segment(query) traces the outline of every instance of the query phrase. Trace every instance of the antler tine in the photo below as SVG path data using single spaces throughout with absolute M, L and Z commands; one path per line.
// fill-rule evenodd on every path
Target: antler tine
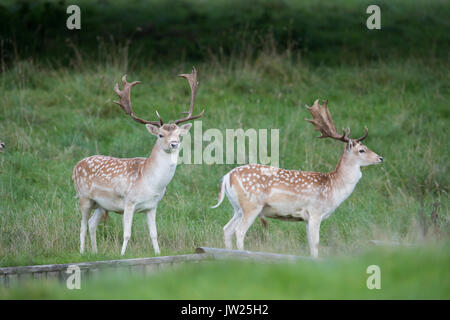
M 156 112 L 155 110 L 156 114 L 159 119 L 160 126 L 162 126 L 164 123 L 160 115 L 156 109 Z
M 188 80 L 191 90 L 191 94 L 190 107 L 188 112 L 183 112 L 188 115 L 187 116 L 183 118 L 177 120 L 173 123 L 177 124 L 191 120 L 197 119 L 201 117 L 204 113 L 204 110 L 199 114 L 195 116 L 192 115 L 195 102 L 195 98 L 198 86 L 197 73 L 197 72 L 194 66 L 192 69 L 192 73 L 188 74 L 180 74 L 177 76 L 186 78 Z
M 328 101 L 324 100 L 322 105 L 319 104 L 319 98 L 314 103 L 312 107 L 305 106 L 310 113 L 313 117 L 313 120 L 309 119 L 304 119 L 313 124 L 316 130 L 321 132 L 321 136 L 317 138 L 325 138 L 329 137 L 339 141 L 348 142 L 350 139 L 350 129 L 348 129 L 346 133 L 343 128 L 343 134 L 339 135 L 335 127 L 334 122 L 328 109 Z
M 139 81 L 135 81 L 129 84 L 126 80 L 126 73 L 121 79 L 123 86 L 123 90 L 119 90 L 119 85 L 116 83 L 114 87 L 114 90 L 119 97 L 121 101 L 112 101 L 117 104 L 124 110 L 127 115 L 131 116 L 134 121 L 144 124 L 151 124 L 160 127 L 163 125 L 163 122 L 157 111 L 156 112 L 160 121 L 148 121 L 140 118 L 135 115 L 132 109 L 131 98 L 131 88 L 137 84 L 142 83 Z
M 364 136 L 361 137 L 355 140 L 359 142 L 364 140 L 368 135 L 368 129 L 366 126 L 365 131 L 365 132 Z

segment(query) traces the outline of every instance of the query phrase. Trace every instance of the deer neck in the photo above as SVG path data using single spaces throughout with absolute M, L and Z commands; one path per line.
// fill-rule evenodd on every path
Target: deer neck
M 337 165 L 334 171 L 330 175 L 332 182 L 333 187 L 333 191 L 335 198 L 339 203 L 346 199 L 353 191 L 356 185 L 359 181 L 362 176 L 359 164 L 355 161 L 351 159 L 344 148 L 343 152 Z
M 150 156 L 150 157 L 145 160 L 143 168 L 143 176 L 146 181 L 152 185 L 158 188 L 165 188 L 170 182 L 174 175 L 177 166 L 179 150 L 174 150 L 170 153 L 165 151 L 156 144 L 155 145 Z

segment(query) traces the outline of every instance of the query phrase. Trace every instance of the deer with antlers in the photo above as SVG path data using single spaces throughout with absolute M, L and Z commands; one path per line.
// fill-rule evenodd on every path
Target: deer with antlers
M 362 142 L 368 135 L 367 127 L 363 137 L 356 139 L 350 139 L 350 130 L 343 130 L 343 134 L 339 134 L 336 129 L 327 106 L 327 100 L 321 106 L 317 99 L 311 107 L 305 106 L 314 118 L 308 121 L 314 124 L 315 129 L 321 132 L 320 138 L 330 138 L 346 143 L 335 170 L 328 173 L 289 170 L 256 164 L 251 164 L 235 168 L 226 174 L 222 179 L 219 195 L 219 202 L 213 208 L 219 207 L 226 195 L 234 210 L 234 214 L 230 221 L 223 227 L 225 244 L 228 249 L 232 249 L 232 236 L 236 234 L 236 242 L 238 249 L 243 250 L 244 246 L 244 238 L 248 229 L 257 217 L 266 217 L 289 221 L 306 221 L 308 241 L 312 257 L 318 257 L 319 233 L 321 221 L 329 217 L 342 202 L 350 196 L 362 175 L 360 167 L 383 162 L 383 158 L 367 148 Z
M 190 108 L 186 116 L 171 123 L 164 123 L 157 111 L 158 121 L 147 121 L 136 116 L 133 111 L 130 97 L 131 93 L 131 88 L 140 82 L 127 83 L 125 74 L 122 78 L 123 90 L 116 84 L 114 90 L 120 98 L 120 102 L 114 101 L 135 121 L 145 125 L 150 133 L 158 137 L 149 158 L 116 158 L 108 156 L 97 155 L 86 158 L 77 163 L 74 168 L 72 177 L 79 200 L 82 213 L 80 236 L 80 252 L 83 253 L 85 249 L 85 239 L 88 225 L 93 253 L 97 252 L 96 237 L 96 230 L 100 221 L 110 211 L 123 214 L 124 237 L 121 252 L 123 256 L 130 238 L 133 215 L 137 212 L 145 212 L 151 240 L 156 254 L 161 254 L 157 240 L 156 217 L 156 209 L 165 192 L 167 186 L 173 178 L 177 165 L 181 135 L 185 135 L 191 127 L 191 123 L 178 126 L 184 122 L 200 118 L 204 111 L 197 115 L 193 116 L 194 103 L 198 85 L 196 68 L 193 68 L 192 73 L 178 75 L 187 79 L 191 89 Z M 94 208 L 95 212 L 89 220 L 90 213 Z

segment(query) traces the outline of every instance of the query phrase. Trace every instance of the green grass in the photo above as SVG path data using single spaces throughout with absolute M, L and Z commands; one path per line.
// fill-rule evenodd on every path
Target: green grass
M 107 273 L 89 281 L 81 279 L 81 290 L 67 290 L 65 283 L 45 282 L 26 282 L 10 289 L 0 289 L 0 299 L 201 299 L 370 299 L 450 299 L 450 279 L 448 271 L 450 264 L 450 253 L 443 246 L 433 248 L 418 248 L 403 250 L 372 250 L 358 257 L 335 258 L 322 261 L 306 261 L 288 264 L 259 264 L 248 262 L 214 262 L 180 266 L 143 277 L 139 274 Z M 369 290 L 367 286 L 367 278 L 373 273 L 367 274 L 367 267 L 374 264 L 380 267 L 381 288 Z
M 132 52 L 120 41 L 111 47 L 82 41 L 69 48 L 80 51 L 79 57 L 45 51 L 53 46 L 43 45 L 43 52 L 30 50 L 34 57 L 26 56 L 26 50 L 17 56 L 3 56 L 0 77 L 0 139 L 8 146 L 0 156 L 0 266 L 8 266 L 87 261 L 119 258 L 122 241 L 122 217 L 112 213 L 109 220 L 100 226 L 97 234 L 99 254 L 79 254 L 80 211 L 71 179 L 73 166 L 82 158 L 95 154 L 123 157 L 148 156 L 155 140 L 144 127 L 127 118 L 111 100 L 117 99 L 112 88 L 124 73 L 128 73 L 128 80 L 142 80 L 142 85 L 135 87 L 132 98 L 135 112 L 143 118 L 151 118 L 157 108 L 164 119 L 175 119 L 188 107 L 189 95 L 187 83 L 174 75 L 189 71 L 194 63 L 199 73 L 200 86 L 197 96 L 197 110 L 205 108 L 206 112 L 202 119 L 203 129 L 216 128 L 224 132 L 229 128 L 280 128 L 280 167 L 291 169 L 330 171 L 334 169 L 343 146 L 339 142 L 316 139 L 317 133 L 304 119 L 309 116 L 303 107 L 318 98 L 329 100 L 329 107 L 338 127 L 351 127 L 354 136 L 362 134 L 365 125 L 370 129 L 365 144 L 386 159 L 383 165 L 363 168 L 363 177 L 352 194 L 321 227 L 321 255 L 325 257 L 347 256 L 366 249 L 371 239 L 392 240 L 410 243 L 440 243 L 449 239 L 449 174 L 448 170 L 449 84 L 448 42 L 443 40 L 442 1 L 417 2 L 414 6 L 401 1 L 389 6 L 398 17 L 415 12 L 417 18 L 394 26 L 386 18 L 386 29 L 374 37 L 372 44 L 376 55 L 364 45 L 366 30 L 332 25 L 335 20 L 323 19 L 327 26 L 317 31 L 313 25 L 294 24 L 317 45 L 305 47 L 286 46 L 285 35 L 262 28 L 256 17 L 252 24 L 262 35 L 260 44 L 239 42 L 235 51 L 206 50 L 216 45 L 200 32 L 198 39 L 206 40 L 200 56 L 179 54 L 176 59 L 161 64 L 151 51 L 140 56 Z M 158 208 L 157 217 L 158 238 L 163 255 L 190 253 L 198 246 L 223 247 L 222 228 L 231 217 L 233 211 L 227 201 L 215 211 L 208 208 L 215 203 L 221 177 L 236 165 L 204 165 L 180 165 Z M 265 231 L 257 221 L 248 231 L 245 249 L 309 255 L 304 224 L 270 220 Z M 145 257 L 154 255 L 144 217 L 136 213 L 126 257 Z M 354 16 L 338 10 L 334 19 L 359 24 Z M 301 10 L 307 18 L 317 11 L 313 4 L 304 4 Z M 341 8 L 359 13 L 361 4 L 352 2 Z M 436 46 L 420 30 L 432 28 Z M 440 202 L 436 220 L 431 217 L 432 205 Z M 195 10 L 222 12 L 204 4 Z M 135 38 L 133 48 L 151 44 Z M 328 8 L 331 2 L 318 1 L 319 8 Z M 86 27 L 86 40 L 97 33 Z M 241 22 L 234 24 L 234 30 L 244 30 Z M 327 46 L 326 37 L 339 40 Z M 267 25 L 280 26 L 275 18 Z M 285 2 L 287 12 L 294 2 Z M 429 22 L 421 25 L 419 16 Z M 401 41 L 406 33 L 408 41 Z

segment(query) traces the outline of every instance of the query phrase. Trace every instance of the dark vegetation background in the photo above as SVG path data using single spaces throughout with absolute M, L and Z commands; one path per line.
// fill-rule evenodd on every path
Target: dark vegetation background
M 249 51 L 255 56 L 268 45 L 267 40 L 279 50 L 290 49 L 312 64 L 336 64 L 416 57 L 433 60 L 448 59 L 449 34 L 448 1 L 359 1 L 353 0 L 341 2 L 327 1 L 277 1 L 273 0 L 237 1 L 189 1 L 183 0 L 149 1 L 136 0 L 126 1 L 119 0 L 75 1 L 82 7 L 82 28 L 79 32 L 64 28 L 67 17 L 66 8 L 73 2 L 59 1 L 19 1 L 4 1 L 0 6 L 0 31 L 2 55 L 2 62 L 6 64 L 16 59 L 30 58 L 64 65 L 74 62 L 78 55 L 97 61 L 105 58 L 101 50 L 113 46 L 125 46 L 130 60 L 134 63 L 168 63 L 181 60 L 202 61 L 213 56 L 226 57 Z M 365 26 L 368 15 L 364 12 L 370 4 L 378 4 L 382 13 L 382 31 L 368 30 Z
M 212 265 L 169 271 L 143 281 L 139 278 L 94 282 L 89 290 L 71 294 L 53 285 L 20 286 L 16 291 L 0 290 L 0 298 L 60 297 L 79 298 L 146 298 L 339 298 L 450 298 L 448 235 L 450 231 L 448 158 L 449 154 L 449 84 L 450 2 L 441 0 L 349 1 L 203 0 L 34 1 L 0 0 L 0 141 L 6 142 L 6 151 L 0 154 L 0 266 L 74 262 L 121 258 L 122 217 L 114 214 L 97 231 L 98 254 L 79 255 L 80 212 L 71 178 L 73 166 L 83 158 L 97 153 L 120 157 L 148 156 L 155 139 L 141 126 L 126 117 L 112 102 L 116 97 L 111 88 L 127 72 L 129 81 L 142 80 L 132 94 L 134 111 L 143 118 L 151 118 L 157 108 L 165 120 L 178 118 L 189 102 L 188 86 L 174 75 L 189 71 L 194 64 L 199 72 L 200 85 L 195 108 L 204 108 L 203 129 L 216 128 L 224 132 L 226 128 L 280 128 L 280 167 L 312 171 L 333 171 L 343 146 L 335 141 L 316 139 L 317 133 L 303 119 L 309 116 L 302 106 L 327 97 L 337 128 L 350 126 L 354 135 L 362 134 L 365 125 L 369 130 L 366 146 L 385 157 L 385 164 L 363 169 L 363 177 L 353 193 L 321 227 L 321 255 L 329 260 L 292 266 Z M 227 201 L 215 211 L 208 208 L 215 203 L 220 178 L 236 165 L 202 165 L 180 165 L 157 211 L 158 239 L 163 255 L 191 253 L 196 246 L 223 247 L 222 229 L 233 213 Z M 266 230 L 257 221 L 246 235 L 245 249 L 309 255 L 304 224 L 270 220 Z M 136 214 L 126 258 L 154 255 L 143 215 Z M 371 264 L 379 264 L 383 273 L 383 291 L 367 291 L 365 267 Z M 372 239 L 415 245 L 410 250 L 362 252 L 370 249 Z M 66 30 L 67 5 L 78 4 L 81 8 L 81 30 Z M 381 30 L 366 29 L 366 8 L 373 3 L 381 7 Z

